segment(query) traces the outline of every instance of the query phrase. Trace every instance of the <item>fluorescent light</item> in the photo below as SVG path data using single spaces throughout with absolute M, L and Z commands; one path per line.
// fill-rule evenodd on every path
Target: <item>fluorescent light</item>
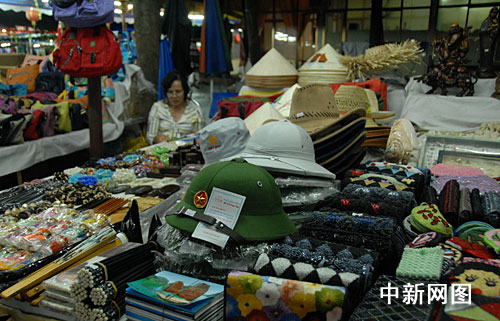
M 239 33 L 243 32 L 243 29 L 242 28 L 238 28 L 238 32 L 241 32 Z
M 189 14 L 188 17 L 190 20 L 202 20 L 204 19 L 204 15 L 196 14 Z
M 127 6 L 128 10 L 132 10 L 133 8 L 133 4 L 128 4 Z
M 48 0 L 42 0 L 43 3 L 48 3 L 50 1 Z
M 41 45 L 37 43 L 33 45 L 33 48 L 39 48 L 40 46 Z
M 114 5 L 120 7 L 121 7 L 122 4 L 121 1 L 114 1 Z
M 164 16 L 164 12 L 162 10 L 160 13 L 160 16 Z
M 118 14 L 122 14 L 122 10 L 117 8 L 117 9 L 114 10 L 114 13 Z
M 52 44 L 54 41 L 53 39 L 50 39 L 49 42 L 50 43 Z
M 0 47 L 1 46 L 2 47 L 9 47 L 12 45 L 9 43 L 1 43 Z
M 5 33 L 8 31 L 6 29 L 2 29 L 2 32 Z
M 296 37 L 292 36 L 289 36 L 288 38 L 288 42 L 296 42 Z
M 232 34 L 234 31 L 234 29 L 231 28 L 230 31 Z

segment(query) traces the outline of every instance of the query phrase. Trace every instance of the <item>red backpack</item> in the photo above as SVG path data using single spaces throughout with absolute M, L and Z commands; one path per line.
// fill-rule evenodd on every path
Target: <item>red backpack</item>
M 63 72 L 72 76 L 81 77 L 98 77 L 112 74 L 118 71 L 122 65 L 122 57 L 119 42 L 119 40 L 111 30 L 104 26 L 89 28 L 70 28 L 65 30 L 63 34 L 58 48 L 53 52 L 53 59 L 56 66 Z
M 24 132 L 24 139 L 27 140 L 35 140 L 41 137 L 41 130 L 40 126 L 46 116 L 44 111 L 39 109 L 38 110 L 34 110 L 32 111 L 33 117 Z

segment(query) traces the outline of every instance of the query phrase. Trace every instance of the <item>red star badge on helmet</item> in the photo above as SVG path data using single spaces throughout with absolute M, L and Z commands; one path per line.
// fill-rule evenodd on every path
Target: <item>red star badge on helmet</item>
M 204 208 L 208 202 L 208 196 L 206 191 L 202 190 L 199 191 L 195 193 L 193 201 L 196 208 Z

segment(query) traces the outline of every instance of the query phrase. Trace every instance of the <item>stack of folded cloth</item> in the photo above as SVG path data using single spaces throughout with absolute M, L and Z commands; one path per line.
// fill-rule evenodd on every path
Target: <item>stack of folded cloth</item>
M 346 112 L 339 111 L 333 91 L 328 85 L 309 85 L 296 89 L 293 94 L 290 111 L 290 120 L 305 129 L 313 140 L 316 162 L 341 178 L 347 169 L 357 167 L 363 158 L 366 152 L 362 145 L 366 137 L 366 108 L 354 108 Z
M 319 50 L 308 59 L 299 69 L 299 74 L 298 83 L 302 86 L 310 84 L 327 84 L 344 82 L 348 80 L 348 70 L 340 61 L 341 56 L 331 45 L 327 44 Z
M 379 261 L 377 252 L 370 250 L 347 246 L 323 241 L 297 234 L 285 238 L 281 243 L 274 243 L 267 253 L 262 253 L 257 260 L 253 268 L 253 272 L 263 275 L 281 277 L 314 283 L 341 286 L 345 287 L 347 296 L 346 300 L 352 308 L 359 302 L 359 299 L 372 283 L 374 277 L 379 274 L 378 269 Z
M 325 212 L 313 212 L 311 216 L 308 220 L 304 221 L 299 229 L 300 234 L 331 242 L 357 247 L 369 249 L 376 251 L 380 254 L 382 273 L 394 273 L 396 267 L 405 245 L 403 232 L 396 219 L 389 217 L 384 217 L 374 216 L 357 213 L 353 216 L 351 212 L 344 212 L 336 210 Z
M 298 73 L 294 66 L 274 48 L 273 48 L 268 52 L 247 72 L 245 81 L 248 86 L 260 88 L 283 88 L 293 86 L 297 81 Z

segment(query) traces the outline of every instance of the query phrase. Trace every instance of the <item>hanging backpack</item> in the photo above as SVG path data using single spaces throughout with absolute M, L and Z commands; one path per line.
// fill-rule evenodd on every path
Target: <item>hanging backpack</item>
M 114 21 L 114 12 L 115 8 L 113 0 L 78 0 L 74 1 L 54 0 L 52 5 L 53 9 L 53 13 L 55 20 L 64 22 L 66 26 L 78 28 L 85 28 L 97 26 Z
M 41 72 L 37 77 L 35 83 L 35 92 L 52 92 L 58 95 L 65 89 L 65 85 L 64 74 L 60 72 Z
M 26 141 L 31 140 L 35 140 L 42 137 L 42 130 L 41 125 L 44 120 L 45 120 L 46 116 L 44 111 L 40 109 L 37 110 L 23 110 L 24 115 L 25 114 L 31 114 L 32 116 L 31 120 L 27 125 L 25 130 L 24 131 L 24 140 Z
M 120 49 L 119 41 L 115 34 L 105 26 L 99 26 L 101 27 L 75 29 L 71 28 L 64 31 L 62 38 L 57 49 L 53 52 L 53 59 L 56 66 L 63 72 L 72 76 L 81 77 L 98 77 L 112 74 L 119 70 L 122 65 L 122 57 Z

